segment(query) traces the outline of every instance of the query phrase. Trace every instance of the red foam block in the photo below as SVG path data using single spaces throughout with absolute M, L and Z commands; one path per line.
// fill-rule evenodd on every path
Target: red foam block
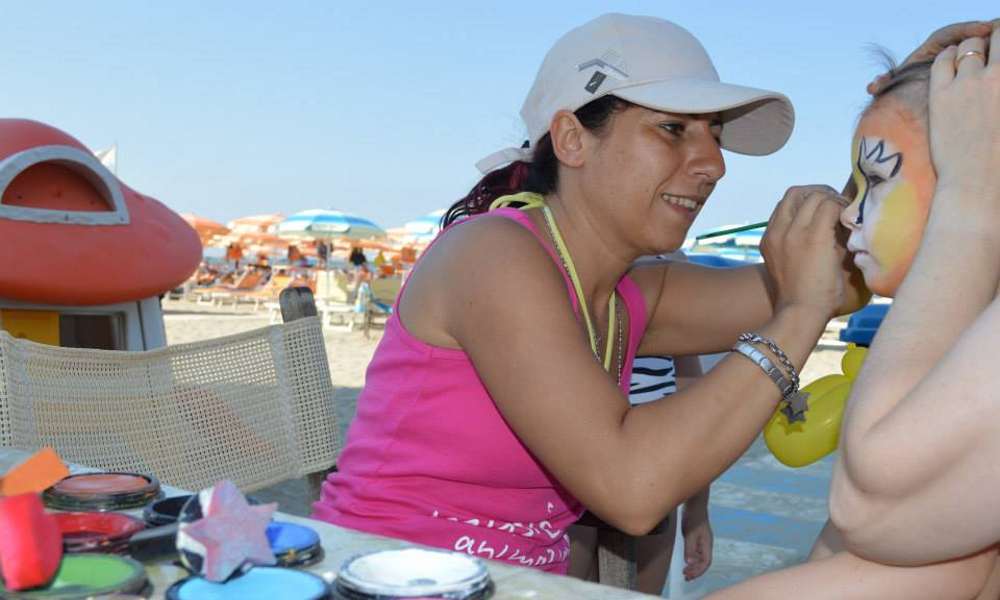
M 0 497 L 0 564 L 6 588 L 10 590 L 22 590 L 44 585 L 54 577 L 60 563 L 63 551 L 62 536 L 56 520 L 45 512 L 38 494 L 22 494 L 17 496 Z

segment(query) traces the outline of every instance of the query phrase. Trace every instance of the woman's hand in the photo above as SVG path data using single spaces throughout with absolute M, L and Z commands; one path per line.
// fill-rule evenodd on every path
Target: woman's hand
M 793 305 L 809 308 L 830 319 L 845 302 L 845 279 L 842 266 L 846 250 L 837 240 L 839 213 L 847 201 L 828 186 L 815 185 L 790 188 L 771 216 L 760 248 L 774 287 L 776 309 Z
M 927 39 L 906 58 L 900 66 L 915 62 L 932 60 L 943 50 L 949 46 L 958 44 L 964 39 L 972 37 L 982 37 L 989 36 L 991 31 L 991 21 L 973 21 L 952 24 L 941 28 L 932 33 Z M 877 94 L 889 78 L 888 74 L 882 74 L 868 84 L 867 91 L 872 95 Z M 1000 22 L 1000 18 L 992 22 L 994 26 Z
M 950 190 L 962 206 L 953 207 L 980 217 L 984 226 L 994 230 L 1000 223 L 1000 26 L 993 31 L 989 50 L 983 38 L 968 38 L 956 47 L 952 45 L 939 54 L 932 67 L 930 85 L 930 143 L 933 162 L 938 176 L 937 191 Z
M 707 502 L 707 493 L 696 496 L 685 503 L 682 515 L 682 533 L 684 537 L 684 548 L 685 566 L 683 570 L 685 580 L 690 581 L 704 574 L 711 565 L 712 560 L 714 536 L 709 522 Z M 703 501 L 698 499 L 704 497 Z

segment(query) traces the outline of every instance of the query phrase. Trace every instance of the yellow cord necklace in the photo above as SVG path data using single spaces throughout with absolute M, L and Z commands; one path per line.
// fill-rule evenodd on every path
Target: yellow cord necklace
M 596 331 L 589 314 L 588 304 L 584 296 L 581 283 L 571 256 L 559 230 L 550 208 L 545 204 L 543 196 L 533 192 L 522 192 L 517 194 L 504 196 L 496 199 L 490 206 L 488 210 L 519 204 L 522 210 L 537 208 L 542 210 L 548 228 L 564 267 L 569 274 L 586 327 L 591 348 L 594 355 L 600 361 Z M 617 316 L 616 294 L 613 290 L 608 302 L 608 332 L 603 363 L 604 369 L 610 373 L 615 335 L 616 323 L 618 327 L 618 379 L 620 383 L 623 359 L 621 347 L 622 341 L 621 323 Z

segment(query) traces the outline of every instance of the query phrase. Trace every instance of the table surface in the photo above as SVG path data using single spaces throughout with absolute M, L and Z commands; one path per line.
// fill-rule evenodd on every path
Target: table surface
M 646 595 L 586 582 L 573 578 L 545 573 L 538 570 L 485 560 L 486 565 L 496 587 L 495 600 L 567 598 L 605 600 L 652 598 Z M 320 536 L 325 555 L 322 561 L 304 569 L 324 577 L 328 581 L 333 581 L 341 565 L 348 559 L 359 554 L 376 550 L 412 547 L 416 545 L 404 541 L 355 531 L 324 522 L 277 512 L 274 516 L 280 520 L 304 524 L 314 529 Z M 165 563 L 146 563 L 147 574 L 154 587 L 153 598 L 162 598 L 167 587 L 188 574 L 175 564 Z M 0 448 L 0 474 L 28 457 L 30 453 L 12 448 Z M 167 496 L 184 494 L 189 492 L 164 485 Z M 72 473 L 94 471 L 85 467 L 69 465 Z M 131 511 L 141 518 L 141 511 Z

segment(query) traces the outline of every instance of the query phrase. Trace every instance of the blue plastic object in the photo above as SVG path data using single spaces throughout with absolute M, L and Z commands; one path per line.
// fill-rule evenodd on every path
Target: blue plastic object
M 851 342 L 864 347 L 870 346 L 873 339 L 891 304 L 871 304 L 852 314 L 848 321 L 848 325 L 840 333 L 840 341 Z

